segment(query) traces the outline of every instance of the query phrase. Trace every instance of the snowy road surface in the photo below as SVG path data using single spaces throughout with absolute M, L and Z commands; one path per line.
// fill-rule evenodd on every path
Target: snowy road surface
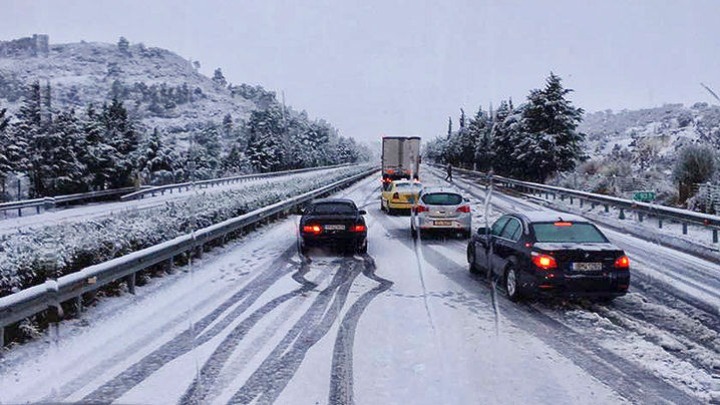
M 0 363 L 0 404 L 33 401 L 85 401 L 131 403 L 431 404 L 584 403 L 706 403 L 711 399 L 720 346 L 718 318 L 706 304 L 717 296 L 719 265 L 695 259 L 677 258 L 675 252 L 619 234 L 608 235 L 638 259 L 630 294 L 607 305 L 556 300 L 512 304 L 484 278 L 468 273 L 464 240 L 424 240 L 416 244 L 410 237 L 408 216 L 388 217 L 379 211 L 379 181 L 372 177 L 341 193 L 368 211 L 369 254 L 345 257 L 314 250 L 307 261 L 296 254 L 296 216 L 270 225 L 239 241 L 210 253 L 187 269 L 138 288 L 138 294 L 103 300 L 79 319 L 66 321 L 45 338 L 11 350 Z M 709 284 L 695 282 L 697 288 L 679 295 L 648 275 L 656 270 L 671 278 L 674 266 L 693 267 L 710 278 Z M 523 201 L 497 195 L 490 218 L 510 209 L 537 209 Z M 479 190 L 472 196 L 476 227 L 481 224 L 482 203 Z M 709 295 L 698 301 L 691 298 L 700 290 Z M 425 183 L 439 183 L 439 179 L 427 176 Z

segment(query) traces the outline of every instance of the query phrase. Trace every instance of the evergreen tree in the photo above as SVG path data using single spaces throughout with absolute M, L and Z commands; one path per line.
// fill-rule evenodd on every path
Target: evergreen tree
M 117 46 L 119 51 L 124 54 L 129 54 L 129 41 L 123 36 L 121 36 L 118 41 Z
M 210 124 L 203 130 L 194 134 L 193 142 L 188 152 L 189 160 L 194 166 L 194 179 L 207 179 L 215 177 L 220 169 L 222 146 L 220 142 L 220 130 L 216 125 Z
M 109 187 L 114 188 L 127 187 L 132 186 L 135 182 L 137 173 L 134 173 L 136 158 L 135 153 L 139 144 L 139 135 L 135 130 L 132 122 L 129 118 L 127 112 L 122 102 L 117 99 L 113 99 L 110 105 L 104 105 L 99 118 L 102 128 L 103 134 L 102 139 L 105 144 L 114 149 L 114 153 L 110 153 L 113 175 L 109 180 Z
M 253 111 L 248 121 L 248 142 L 246 154 L 254 169 L 259 172 L 267 172 L 281 170 L 283 166 L 285 148 L 284 148 L 282 136 L 283 130 L 281 114 L 279 108 L 275 107 L 265 110 L 257 111 Z
M 470 135 L 475 140 L 474 161 L 476 170 L 485 171 L 489 170 L 492 165 L 492 156 L 490 126 L 489 117 L 479 108 L 474 118 L 471 119 L 468 128 Z
M 77 155 L 77 151 L 86 150 L 83 133 L 78 120 L 73 110 L 58 114 L 53 121 L 45 141 L 44 149 L 41 153 L 42 161 L 39 167 L 42 173 L 43 179 L 46 183 L 45 188 L 47 195 L 54 195 L 67 194 L 87 191 L 86 184 L 83 180 L 86 168 Z
M 222 72 L 221 68 L 217 68 L 214 72 L 212 79 L 213 82 L 218 85 L 224 87 L 227 85 L 227 81 L 224 76 Z
M 30 85 L 29 89 L 17 116 L 18 121 L 15 124 L 13 130 L 16 150 L 20 152 L 16 166 L 16 170 L 27 173 L 30 180 L 31 186 L 30 193 L 31 197 L 39 197 L 45 194 L 42 172 L 39 167 L 42 162 L 41 152 L 44 150 L 44 139 L 46 135 L 47 129 L 44 125 L 42 118 L 42 100 L 40 84 L 36 81 Z
M 717 168 L 717 155 L 711 146 L 706 145 L 692 144 L 680 150 L 673 172 L 673 179 L 678 182 L 679 192 L 679 202 L 683 203 L 691 196 L 693 185 L 708 181 L 713 176 Z
M 583 109 L 575 108 L 565 96 L 573 90 L 563 88 L 559 77 L 551 73 L 546 82 L 545 88 L 533 90 L 528 97 L 528 103 L 523 107 L 522 122 L 522 130 L 523 134 L 512 157 L 522 171 L 518 173 L 521 177 L 542 182 L 549 176 L 559 171 L 571 171 L 584 156 L 582 149 L 584 134 L 577 132 L 577 127 L 582 119 Z
M 514 162 L 510 158 L 515 150 L 518 136 L 518 129 L 520 118 L 519 112 L 512 109 L 511 102 L 502 101 L 495 114 L 490 135 L 491 141 L 492 168 L 498 175 L 511 176 L 515 168 Z
M 0 197 L 0 201 L 5 200 L 5 183 L 8 175 L 14 171 L 14 160 L 16 157 L 12 155 L 17 152 L 13 149 L 16 147 L 8 129 L 9 121 L 9 117 L 6 117 L 6 109 L 0 109 L 0 182 L 3 193 Z
M 173 177 L 174 165 L 174 152 L 162 142 L 161 135 L 156 127 L 152 133 L 139 148 L 138 165 L 138 169 L 144 179 L 149 183 L 153 184 L 162 183 Z
M 85 149 L 80 151 L 79 159 L 86 169 L 84 177 L 85 183 L 90 184 L 92 190 L 102 190 L 108 187 L 116 172 L 114 167 L 117 151 L 105 141 L 103 125 L 100 113 L 95 110 L 91 103 L 86 110 L 86 119 L 81 124 L 84 139 Z

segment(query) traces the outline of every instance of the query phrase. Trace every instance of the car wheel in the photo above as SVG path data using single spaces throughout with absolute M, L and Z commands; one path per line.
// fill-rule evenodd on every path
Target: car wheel
M 471 245 L 468 245 L 467 252 L 467 258 L 469 265 L 469 271 L 474 274 L 476 274 L 479 272 L 477 266 L 475 262 L 475 253 L 474 248 L 471 247 Z
M 506 269 L 504 280 L 505 278 L 505 287 L 508 297 L 511 301 L 515 302 L 519 301 L 521 297 L 519 281 L 518 277 L 517 272 L 514 267 L 511 266 Z
M 618 298 L 615 296 L 601 296 L 603 297 L 598 297 L 594 299 L 597 302 L 605 304 L 609 304 L 613 302 L 615 298 Z
M 387 211 L 388 215 L 395 215 L 395 211 L 394 209 L 389 207 L 389 206 L 388 204 Z
M 366 239 L 365 241 L 360 244 L 356 247 L 356 252 L 360 254 L 366 254 L 368 250 L 368 243 Z
M 305 256 L 308 254 L 309 250 L 309 249 L 304 243 L 300 242 L 299 245 L 299 250 L 300 254 Z

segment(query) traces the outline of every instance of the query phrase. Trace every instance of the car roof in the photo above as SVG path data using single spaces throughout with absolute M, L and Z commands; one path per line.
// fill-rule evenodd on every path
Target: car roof
M 571 222 L 577 222 L 590 223 L 590 221 L 582 217 L 576 215 L 546 210 L 534 210 L 532 211 L 526 211 L 521 213 L 517 212 L 509 213 L 512 215 L 520 218 L 529 223 L 550 222 L 566 221 Z
M 422 194 L 435 193 L 450 193 L 455 194 L 462 195 L 461 193 L 453 189 L 447 187 L 437 186 L 432 186 L 430 187 L 423 187 L 422 192 L 424 193 Z
M 312 201 L 311 204 L 327 203 L 331 203 L 350 204 L 355 205 L 354 201 L 350 199 L 342 198 L 323 198 L 321 199 L 317 199 Z

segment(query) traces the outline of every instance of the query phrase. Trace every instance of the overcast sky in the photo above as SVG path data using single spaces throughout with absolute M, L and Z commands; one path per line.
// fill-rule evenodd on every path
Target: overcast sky
M 457 117 L 462 106 L 469 115 L 511 96 L 516 103 L 522 102 L 530 89 L 541 87 L 550 70 L 561 76 L 566 86 L 575 90 L 570 99 L 588 111 L 658 106 L 667 102 L 689 104 L 698 101 L 715 102 L 698 83 L 703 82 L 720 92 L 720 0 L 668 1 L 556 0 L 538 1 L 464 1 L 322 0 L 198 1 L 166 0 L 138 1 L 50 1 L 0 0 L 0 41 L 41 33 L 49 33 L 51 43 L 90 41 L 115 43 L 123 35 L 131 42 L 169 49 L 187 58 L 200 61 L 205 75 L 220 66 L 229 82 L 257 84 L 285 94 L 287 103 L 333 123 L 343 134 L 365 140 L 376 139 L 382 134 L 418 134 L 428 139 L 446 131 L 448 116 Z

